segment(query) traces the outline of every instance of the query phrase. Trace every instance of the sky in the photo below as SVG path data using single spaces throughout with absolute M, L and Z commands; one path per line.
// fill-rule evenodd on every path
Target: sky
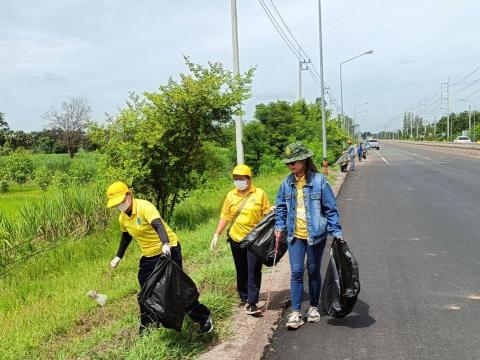
M 185 0 L 167 1 L 80 0 L 10 1 L 2 0 L 0 17 L 0 109 L 12 129 L 28 131 L 41 130 L 49 124 L 41 116 L 52 106 L 60 107 L 61 102 L 73 97 L 85 97 L 93 108 L 93 120 L 104 123 L 106 113 L 115 115 L 124 105 L 129 93 L 155 90 L 170 77 L 186 71 L 182 55 L 188 55 L 193 62 L 204 64 L 209 61 L 220 61 L 228 68 L 232 68 L 232 45 L 230 0 L 189 1 Z M 429 122 L 445 113 L 446 101 L 441 105 L 440 83 L 450 82 L 450 110 L 459 111 L 468 108 L 469 103 L 460 99 L 480 102 L 480 48 L 478 44 L 480 37 L 480 2 L 476 0 L 362 0 L 322 0 L 324 76 L 331 93 L 333 115 L 337 113 L 340 103 L 339 63 L 369 50 L 375 52 L 343 64 L 343 86 L 344 113 L 353 117 L 355 105 L 369 103 L 356 107 L 357 120 L 362 130 L 376 131 L 395 127 L 405 111 L 423 112 Z M 253 118 L 255 104 L 279 100 L 293 101 L 298 99 L 298 60 L 285 44 L 257 0 L 237 0 L 240 64 L 241 72 L 256 65 L 252 98 L 245 103 L 246 121 Z M 272 0 L 289 28 L 318 71 L 319 57 L 318 0 Z M 307 71 L 302 71 L 303 95 L 308 102 L 320 96 L 320 89 Z M 271 0 L 263 0 L 273 10 Z

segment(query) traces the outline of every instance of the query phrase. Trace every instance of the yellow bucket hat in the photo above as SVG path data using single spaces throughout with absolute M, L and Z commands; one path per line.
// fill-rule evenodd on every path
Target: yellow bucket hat
M 109 208 L 117 205 L 123 202 L 125 198 L 125 195 L 130 191 L 127 185 L 121 182 L 116 182 L 114 183 L 108 187 L 107 192 L 107 196 L 108 200 L 107 207 Z
M 246 165 L 242 164 L 241 165 L 237 165 L 233 170 L 232 172 L 232 176 L 235 175 L 252 177 L 252 173 L 250 168 Z

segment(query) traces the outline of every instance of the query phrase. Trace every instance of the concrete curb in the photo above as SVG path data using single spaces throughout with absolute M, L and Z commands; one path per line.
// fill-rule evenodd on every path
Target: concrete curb
M 259 306 L 264 306 L 268 290 L 271 286 L 271 301 L 267 312 L 263 312 L 262 317 L 258 317 L 246 316 L 244 308 L 239 308 L 234 315 L 230 330 L 234 336 L 217 345 L 199 356 L 199 360 L 216 360 L 220 359 L 227 360 L 258 360 L 262 358 L 265 349 L 269 343 L 289 302 L 290 296 L 290 268 L 287 253 L 275 267 L 273 278 L 273 282 L 271 275 L 272 268 L 264 268 L 261 290 Z M 337 172 L 335 186 L 332 187 L 337 198 L 348 173 Z

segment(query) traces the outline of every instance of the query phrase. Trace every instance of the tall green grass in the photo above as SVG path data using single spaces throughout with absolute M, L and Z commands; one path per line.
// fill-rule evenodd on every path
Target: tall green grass
M 91 232 L 95 229 L 105 228 L 110 219 L 110 212 L 106 210 L 103 188 L 92 186 L 85 186 L 43 195 L 39 200 L 29 201 L 19 207 L 19 215 L 13 220 L 0 211 L 0 272 L 5 271 L 7 266 L 52 247 L 66 237 L 77 238 Z

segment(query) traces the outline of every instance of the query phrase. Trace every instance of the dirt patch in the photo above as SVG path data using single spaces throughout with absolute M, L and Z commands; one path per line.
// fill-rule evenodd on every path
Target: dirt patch
M 112 326 L 115 322 L 122 318 L 125 314 L 136 310 L 137 306 L 135 292 L 127 295 L 123 298 L 109 304 L 109 306 L 95 308 L 90 312 L 82 315 L 78 318 L 73 326 L 64 333 L 53 338 L 38 350 L 44 359 L 56 359 L 58 353 L 71 347 L 72 342 L 80 342 L 92 336 L 94 331 Z M 110 338 L 102 341 L 89 352 L 92 356 L 82 357 L 85 359 L 98 358 L 99 354 L 107 353 L 112 349 L 116 349 L 132 344 L 138 333 L 138 328 L 121 329 Z

